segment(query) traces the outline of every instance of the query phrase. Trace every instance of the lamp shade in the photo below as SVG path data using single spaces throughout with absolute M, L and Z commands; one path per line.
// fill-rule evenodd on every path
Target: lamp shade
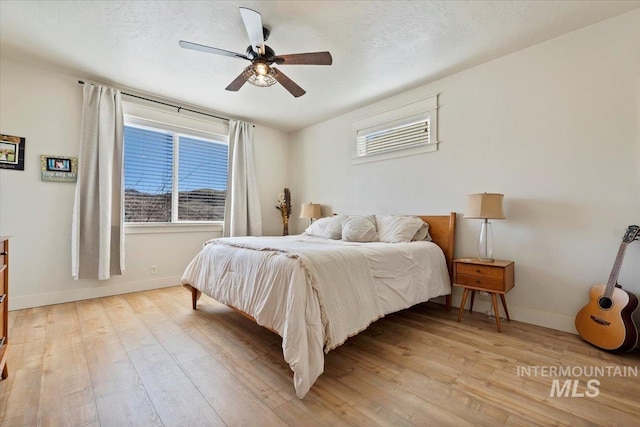
M 496 193 L 480 193 L 478 194 L 472 194 L 467 196 L 467 205 L 464 218 L 491 219 L 505 219 L 503 211 L 503 201 L 504 195 Z
M 321 211 L 321 205 L 312 203 L 303 203 L 301 205 L 300 218 L 304 218 L 311 219 L 319 218 L 322 216 Z

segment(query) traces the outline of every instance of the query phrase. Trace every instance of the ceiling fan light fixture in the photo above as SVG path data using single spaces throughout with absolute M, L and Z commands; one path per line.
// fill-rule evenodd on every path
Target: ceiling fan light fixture
M 266 63 L 258 62 L 256 63 L 255 64 L 255 69 L 257 74 L 260 75 L 264 76 L 267 75 L 270 70 L 270 68 Z
M 274 70 L 265 63 L 258 62 L 250 65 L 244 69 L 243 74 L 247 82 L 253 85 L 260 87 L 268 87 L 273 85 L 277 82 L 275 78 L 275 74 Z

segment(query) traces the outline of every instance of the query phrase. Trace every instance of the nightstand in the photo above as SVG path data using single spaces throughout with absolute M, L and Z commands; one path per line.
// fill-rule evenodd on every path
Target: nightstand
M 469 312 L 472 312 L 473 305 L 476 291 L 482 291 L 487 292 L 491 295 L 493 308 L 495 315 L 498 332 L 501 332 L 500 318 L 499 309 L 497 301 L 497 295 L 499 295 L 508 321 L 510 319 L 505 298 L 505 294 L 514 287 L 514 262 L 496 260 L 492 262 L 488 262 L 470 258 L 454 259 L 453 285 L 464 288 L 463 294 L 458 316 L 458 323 L 462 320 L 465 306 L 469 291 L 471 291 L 471 298 Z

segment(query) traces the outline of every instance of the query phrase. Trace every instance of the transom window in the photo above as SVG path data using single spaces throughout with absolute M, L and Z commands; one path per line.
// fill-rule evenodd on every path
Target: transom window
M 191 134 L 183 129 L 172 129 L 172 126 L 136 119 L 127 118 L 125 122 L 124 137 L 124 185 L 125 223 L 163 223 L 217 221 L 223 221 L 226 195 L 228 144 L 216 135 L 195 131 Z
M 353 163 L 362 163 L 423 153 L 437 150 L 437 95 L 407 104 L 358 120 L 353 124 L 354 144 Z
M 359 157 L 376 154 L 408 148 L 430 143 L 430 119 L 428 114 L 420 117 L 413 117 L 399 121 L 394 124 L 386 124 L 372 128 L 363 130 L 358 132 L 357 141 L 357 154 Z

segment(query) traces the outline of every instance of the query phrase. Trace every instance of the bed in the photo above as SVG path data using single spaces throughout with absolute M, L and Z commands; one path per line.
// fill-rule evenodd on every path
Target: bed
M 445 296 L 445 307 L 450 310 L 451 277 L 456 214 L 438 216 L 419 216 L 422 225 L 427 224 L 431 241 L 404 241 L 395 243 L 343 241 L 305 235 L 278 237 L 245 237 L 213 239 L 208 241 L 187 267 L 182 277 L 182 284 L 191 291 L 193 310 L 202 292 L 282 337 L 283 356 L 293 372 L 293 381 L 297 396 L 302 399 L 324 369 L 324 354 L 342 344 L 345 340 L 367 328 L 369 324 L 386 315 L 441 296 Z

